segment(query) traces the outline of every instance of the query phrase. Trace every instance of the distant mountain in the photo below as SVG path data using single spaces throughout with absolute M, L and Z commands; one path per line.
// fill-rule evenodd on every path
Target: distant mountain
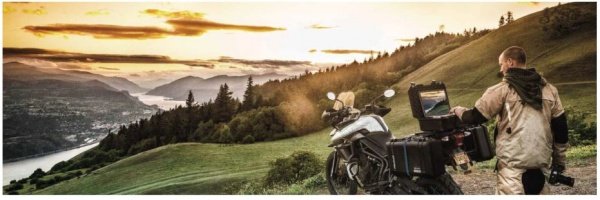
M 63 70 L 55 68 L 41 68 L 16 62 L 3 63 L 3 78 L 6 80 L 35 80 L 52 79 L 66 81 L 83 81 L 98 80 L 118 90 L 125 90 L 131 93 L 145 92 L 148 89 L 143 88 L 132 82 L 124 78 L 118 77 L 109 77 L 84 71 L 72 70 Z
M 207 79 L 191 76 L 187 76 L 176 80 L 170 83 L 158 87 L 146 93 L 149 95 L 153 95 L 169 97 L 175 100 L 185 100 L 190 89 L 193 93 L 196 101 L 201 102 L 205 102 L 216 97 L 220 85 L 226 83 L 227 83 L 231 91 L 233 91 L 233 96 L 241 99 L 246 88 L 247 80 L 250 75 L 240 76 L 219 75 Z M 261 84 L 270 80 L 287 78 L 289 76 L 275 73 L 267 73 L 269 74 L 256 75 L 252 75 L 254 84 Z

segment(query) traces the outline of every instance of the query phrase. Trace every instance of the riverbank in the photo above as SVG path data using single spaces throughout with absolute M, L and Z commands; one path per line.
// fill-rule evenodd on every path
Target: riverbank
M 82 146 L 70 150 L 62 151 L 43 156 L 36 157 L 7 163 L 3 163 L 3 185 L 9 184 L 11 180 L 17 180 L 28 177 L 38 168 L 47 171 L 51 169 L 55 164 L 61 161 L 65 161 L 70 159 L 98 145 L 100 143 L 94 143 Z

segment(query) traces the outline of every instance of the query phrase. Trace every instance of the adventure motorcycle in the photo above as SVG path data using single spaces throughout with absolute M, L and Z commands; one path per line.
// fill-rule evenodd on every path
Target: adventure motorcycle
M 446 171 L 447 164 L 468 174 L 473 161 L 483 161 L 491 159 L 494 155 L 489 140 L 486 127 L 482 125 L 464 127 L 454 114 L 448 114 L 450 108 L 444 83 L 434 81 L 431 85 L 421 85 L 411 84 L 409 95 L 414 117 L 418 119 L 422 132 L 398 139 L 393 136 L 383 118 L 392 109 L 379 105 L 375 102 L 383 97 L 391 97 L 395 95 L 394 90 L 387 90 L 380 96 L 374 99 L 360 110 L 353 108 L 354 96 L 352 92 L 341 93 L 338 97 L 332 92 L 327 93 L 328 98 L 335 101 L 333 108 L 328 109 L 323 112 L 322 118 L 332 125 L 331 142 L 329 146 L 334 148 L 326 162 L 326 178 L 330 194 L 356 194 L 359 186 L 368 194 L 463 194 L 462 190 Z

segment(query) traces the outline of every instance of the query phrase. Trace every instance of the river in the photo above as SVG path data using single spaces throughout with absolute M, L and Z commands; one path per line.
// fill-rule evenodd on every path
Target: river
M 138 98 L 139 100 L 145 104 L 150 105 L 156 105 L 160 108 L 164 110 L 168 110 L 178 105 L 185 105 L 185 101 L 182 101 L 170 100 L 170 98 L 162 96 L 147 95 L 143 93 L 132 93 L 131 95 Z
M 92 148 L 99 143 L 86 146 L 39 157 L 22 160 L 3 164 L 3 185 L 7 185 L 12 180 L 18 180 L 27 177 L 33 173 L 37 168 L 41 168 L 42 170 L 47 171 L 58 162 L 68 160 L 77 155 L 87 150 Z M 173 108 L 178 105 L 184 105 L 186 101 L 173 101 L 166 97 L 160 96 L 146 95 L 142 93 L 133 93 L 132 96 L 138 97 L 139 100 L 145 104 L 150 105 L 158 105 L 160 109 L 167 110 Z
M 70 159 L 81 153 L 98 145 L 98 143 L 89 145 L 74 149 L 60 152 L 44 156 L 22 160 L 3 164 L 3 185 L 9 184 L 10 180 L 18 180 L 29 176 L 38 168 L 40 168 L 46 172 L 52 168 L 55 164 L 61 161 L 65 161 Z

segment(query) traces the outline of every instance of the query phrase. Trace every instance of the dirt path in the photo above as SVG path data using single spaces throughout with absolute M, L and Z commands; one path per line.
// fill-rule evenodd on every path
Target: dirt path
M 575 183 L 575 187 L 571 188 L 567 186 L 550 186 L 551 192 L 553 194 L 566 194 L 571 195 L 575 194 L 579 195 L 584 194 L 590 194 L 595 195 L 597 190 L 596 169 L 596 160 L 595 159 L 590 159 L 584 164 L 577 166 L 568 166 L 565 174 L 576 179 Z M 465 194 L 476 194 L 493 195 L 495 191 L 496 177 L 492 169 L 478 169 L 469 175 L 457 174 L 452 174 L 453 177 L 460 186 Z

